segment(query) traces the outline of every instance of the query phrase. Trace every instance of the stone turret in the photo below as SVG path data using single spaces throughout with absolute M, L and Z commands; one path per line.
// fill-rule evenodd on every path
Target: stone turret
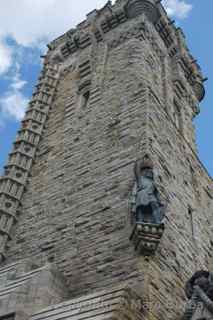
M 126 2 L 125 8 L 128 18 L 135 18 L 140 15 L 143 14 L 145 14 L 152 23 L 156 23 L 159 20 L 160 14 L 158 7 L 157 8 L 155 0 L 130 0 Z

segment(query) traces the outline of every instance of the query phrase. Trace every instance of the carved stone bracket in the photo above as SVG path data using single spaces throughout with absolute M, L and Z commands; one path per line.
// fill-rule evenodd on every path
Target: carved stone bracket
M 157 224 L 141 223 L 137 223 L 135 226 L 133 231 L 130 237 L 130 239 L 133 243 L 136 251 L 141 254 L 146 255 L 153 255 L 157 249 L 161 239 L 164 232 L 165 227 L 164 224 L 156 225 Z

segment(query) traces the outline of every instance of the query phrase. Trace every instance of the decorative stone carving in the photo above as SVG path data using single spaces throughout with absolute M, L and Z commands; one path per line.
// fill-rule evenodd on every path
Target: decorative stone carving
M 127 19 L 126 13 L 124 9 L 122 8 L 120 8 L 116 10 L 107 14 L 104 18 L 101 23 L 101 28 L 104 34 L 108 32 L 112 29 L 116 27 L 120 24 L 126 21 Z
M 156 23 L 158 20 L 160 15 L 157 7 L 154 1 L 152 0 L 129 0 L 127 3 L 126 8 L 127 16 L 130 18 L 134 18 L 144 13 L 148 18 L 151 22 Z
M 81 62 L 79 65 L 79 74 L 80 78 L 79 85 L 79 94 L 83 94 L 90 91 L 91 83 L 92 68 L 91 61 L 89 60 L 88 60 Z
M 22 122 L 22 126 L 18 133 L 12 152 L 10 154 L 8 163 L 5 169 L 5 174 L 0 180 L 0 264 L 5 258 L 5 251 L 8 241 L 11 237 L 10 235 L 12 227 L 17 220 L 17 213 L 21 204 L 21 200 L 26 187 L 30 171 L 35 155 L 36 150 L 40 141 L 54 95 L 58 84 L 59 74 L 59 69 L 57 65 L 46 63 L 39 79 L 39 81 L 30 103 L 24 119 Z
M 201 81 L 197 79 L 197 81 L 196 79 L 193 83 L 193 89 L 198 100 L 200 102 L 204 99 L 205 93 L 205 88 L 202 81 Z
M 136 223 L 136 224 L 132 233 L 130 239 L 133 243 L 135 247 L 135 250 L 144 255 L 151 255 L 155 253 L 159 244 L 165 229 L 164 224 L 159 224 L 159 225 L 148 223 Z
M 153 164 L 150 158 L 146 155 L 142 161 L 137 161 L 135 165 L 135 174 L 136 182 L 134 187 L 132 201 L 131 205 L 131 209 L 135 226 L 132 234 L 130 238 L 133 242 L 135 246 L 135 249 L 142 253 L 149 254 L 153 254 L 157 248 L 164 231 L 164 224 L 162 223 L 165 213 L 165 206 L 161 203 L 158 191 L 156 185 L 154 181 L 154 170 Z
M 201 270 L 196 272 L 188 282 L 186 283 L 185 290 L 186 295 L 189 300 L 186 306 L 185 312 L 181 320 L 212 320 L 213 318 L 213 273 L 206 271 Z

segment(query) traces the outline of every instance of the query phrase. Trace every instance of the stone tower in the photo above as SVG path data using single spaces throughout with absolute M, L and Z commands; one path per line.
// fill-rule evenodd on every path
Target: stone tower
M 113 6 L 110 1 L 101 9 L 92 11 L 83 22 L 49 44 L 42 72 L 13 147 L 3 176 L 0 181 L 0 252 L 1 258 L 0 281 L 0 319 L 30 319 L 34 320 L 51 319 L 134 319 L 212 319 L 210 288 L 212 284 L 211 273 L 207 272 L 212 266 L 212 244 L 213 185 L 211 179 L 197 157 L 193 119 L 199 112 L 199 103 L 205 95 L 202 72 L 187 48 L 183 33 L 168 17 L 160 2 L 155 0 L 118 0 Z M 206 316 L 188 308 L 184 314 L 185 298 L 184 283 L 199 269 L 205 273 L 189 280 L 186 292 L 190 301 L 201 302 Z M 209 305 L 194 290 L 198 287 L 206 295 Z

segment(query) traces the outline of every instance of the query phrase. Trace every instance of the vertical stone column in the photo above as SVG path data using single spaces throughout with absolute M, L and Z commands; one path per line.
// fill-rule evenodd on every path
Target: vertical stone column
M 42 133 L 44 128 L 57 86 L 59 77 L 59 66 L 45 63 L 35 91 L 24 118 L 22 122 L 22 126 L 18 133 L 13 149 L 9 156 L 9 160 L 5 170 L 4 176 L 0 180 L 0 261 L 2 262 L 5 258 L 5 249 L 7 242 L 10 238 L 11 229 L 17 219 L 18 210 L 21 205 L 22 196 L 26 187 L 29 175 L 35 156 L 38 145 L 41 139 Z

